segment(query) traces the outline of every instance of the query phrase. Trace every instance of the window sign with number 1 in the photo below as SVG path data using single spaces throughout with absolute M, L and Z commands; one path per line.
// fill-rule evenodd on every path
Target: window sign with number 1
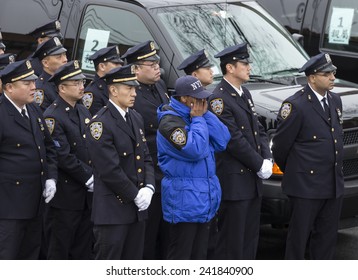
M 109 39 L 110 33 L 110 31 L 89 28 L 87 31 L 83 53 L 82 58 L 81 68 L 84 70 L 95 71 L 94 66 L 92 61 L 88 59 L 91 55 L 102 48 L 107 47 Z
M 351 34 L 351 28 L 353 23 L 354 9 L 348 8 L 338 8 L 334 7 L 332 12 L 331 21 L 330 19 L 329 38 L 329 43 L 332 44 L 337 44 L 348 45 Z

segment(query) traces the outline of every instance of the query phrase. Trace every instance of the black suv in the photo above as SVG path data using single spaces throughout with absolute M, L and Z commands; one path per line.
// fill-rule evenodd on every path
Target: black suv
M 210 0 L 169 0 L 165 1 L 149 0 L 128 1 L 122 0 L 64 0 L 52 1 L 24 0 L 20 1 L 2 0 L 0 12 L 0 24 L 7 51 L 17 53 L 21 59 L 28 56 L 35 49 L 34 40 L 27 33 L 39 26 L 55 19 L 60 19 L 64 38 L 64 45 L 68 51 L 68 59 L 79 59 L 83 70 L 89 78 L 94 75 L 94 68 L 88 57 L 97 49 L 111 45 L 118 45 L 122 54 L 130 47 L 146 40 L 154 40 L 159 48 L 164 79 L 170 89 L 174 88 L 175 80 L 185 72 L 175 69 L 186 57 L 198 50 L 205 48 L 212 63 L 215 76 L 214 86 L 221 80 L 220 61 L 213 56 L 226 47 L 244 42 L 248 43 L 252 67 L 252 75 L 246 86 L 251 92 L 256 106 L 256 110 L 271 140 L 276 128 L 276 117 L 282 101 L 300 89 L 306 82 L 306 77 L 297 71 L 307 61 L 308 56 L 301 46 L 292 37 L 287 30 L 269 15 L 256 1 Z M 345 137 L 344 171 L 345 177 L 345 195 L 342 218 L 358 216 L 358 87 L 351 87 L 345 82 L 338 80 L 334 91 L 342 96 Z M 289 211 L 288 199 L 281 191 L 281 174 L 276 169 L 271 179 L 264 181 L 264 192 L 262 212 L 262 223 L 283 224 L 288 223 Z

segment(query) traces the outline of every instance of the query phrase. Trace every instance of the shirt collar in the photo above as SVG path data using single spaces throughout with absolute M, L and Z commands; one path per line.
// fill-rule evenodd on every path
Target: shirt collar
M 128 109 L 127 107 L 127 111 L 126 111 L 121 108 L 110 99 L 109 100 L 119 112 L 125 121 L 126 121 L 125 115 L 128 111 Z
M 317 92 L 312 88 L 310 84 L 308 84 L 308 85 L 314 93 L 319 101 L 321 102 L 323 98 L 326 98 L 327 101 L 327 91 L 326 91 L 324 96 L 323 96 Z
M 7 95 L 4 91 L 4 95 L 16 109 L 21 115 L 22 108 L 23 109 L 25 109 L 25 113 L 28 117 L 29 115 L 25 104 L 23 108 L 18 107 Z
M 239 95 L 241 97 L 243 93 L 242 87 L 240 85 L 240 88 L 238 88 L 232 84 L 226 79 L 224 78 L 225 81 L 230 84 Z

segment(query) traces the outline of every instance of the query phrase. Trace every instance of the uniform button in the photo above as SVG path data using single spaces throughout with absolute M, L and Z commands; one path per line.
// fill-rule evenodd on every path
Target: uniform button
M 312 174 L 315 172 L 312 170 L 309 172 Z
M 241 169 L 241 173 L 245 172 L 243 171 L 245 170 Z
M 255 130 L 254 135 L 257 135 L 257 132 Z
M 143 186 L 144 184 L 145 183 L 140 183 L 140 186 Z
M 337 143 L 337 140 L 335 138 L 334 142 Z
M 336 151 L 336 154 L 338 154 L 338 151 Z
M 244 126 L 242 126 L 241 129 L 244 129 Z
M 39 160 L 42 162 L 40 163 L 43 163 L 43 159 Z
M 137 173 L 141 173 L 142 171 L 142 169 L 140 167 L 137 171 L 139 172 Z
M 41 175 L 44 175 L 44 172 L 42 170 Z
M 17 180 L 16 185 L 19 185 L 21 183 L 18 181 Z
M 19 147 L 22 145 L 20 144 L 15 145 L 18 147 Z
M 125 156 L 128 154 L 125 152 L 122 154 Z
M 116 198 L 119 199 L 121 198 L 117 195 Z
M 313 138 L 314 139 L 318 138 L 314 135 Z
M 90 164 L 93 162 L 90 160 L 87 162 Z
M 333 133 L 335 131 L 333 127 L 331 130 Z
M 86 136 L 87 135 L 83 134 L 83 138 L 86 138 Z
M 39 145 L 38 147 L 39 151 L 41 148 Z
M 140 160 L 141 157 L 138 155 L 136 157 L 137 160 Z
M 150 124 L 151 129 L 153 126 L 153 124 Z
M 261 148 L 259 144 L 258 147 L 259 150 Z
M 66 183 L 69 181 L 65 180 L 65 184 Z
M 76 142 L 74 142 L 73 145 L 76 146 Z
M 335 166 L 339 165 L 337 164 L 339 163 L 335 162 Z

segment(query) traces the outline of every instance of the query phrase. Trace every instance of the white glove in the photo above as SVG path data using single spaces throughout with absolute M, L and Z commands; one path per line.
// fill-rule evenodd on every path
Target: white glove
M 145 187 L 140 189 L 135 199 L 134 200 L 135 203 L 139 209 L 139 211 L 143 211 L 147 209 L 149 207 L 153 194 L 154 193 L 152 189 L 148 187 Z
M 94 188 L 94 175 L 92 175 L 85 184 L 88 189 L 87 191 L 89 192 L 93 192 Z
M 45 202 L 48 203 L 51 201 L 54 196 L 56 192 L 56 181 L 53 179 L 47 179 L 45 183 L 45 188 L 43 192 L 43 197 L 45 198 Z
M 258 177 L 262 179 L 267 179 L 272 175 L 272 171 L 273 163 L 268 159 L 264 159 L 263 162 L 261 169 L 257 173 Z

